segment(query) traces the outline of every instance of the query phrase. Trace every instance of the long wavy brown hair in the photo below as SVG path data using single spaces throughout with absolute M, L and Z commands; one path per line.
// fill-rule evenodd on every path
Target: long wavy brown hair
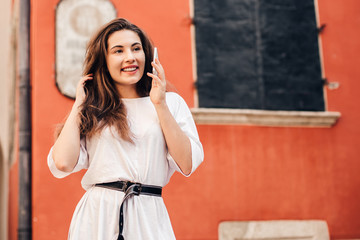
M 116 88 L 113 80 L 108 70 L 106 60 L 108 45 L 108 40 L 111 34 L 117 31 L 126 30 L 130 30 L 138 34 L 145 54 L 145 64 L 144 73 L 142 77 L 136 85 L 136 91 L 140 97 L 148 96 L 151 88 L 151 78 L 146 73 L 152 70 L 151 62 L 153 57 L 153 47 L 151 42 L 144 32 L 138 27 L 127 20 L 122 18 L 118 18 L 113 20 L 101 28 L 88 43 L 85 58 L 83 75 L 93 74 L 93 80 L 87 81 L 84 88 L 86 96 L 81 108 L 80 117 L 80 133 L 81 137 L 88 136 L 92 136 L 96 133 L 100 132 L 105 126 L 114 126 L 122 138 L 128 141 L 132 142 L 131 134 L 126 117 L 126 109 Z

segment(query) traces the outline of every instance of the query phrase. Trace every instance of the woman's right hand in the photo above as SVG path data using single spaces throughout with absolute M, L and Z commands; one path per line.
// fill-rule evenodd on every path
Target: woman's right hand
M 85 99 L 85 93 L 84 88 L 86 81 L 94 79 L 93 78 L 93 74 L 90 74 L 83 76 L 79 81 L 77 85 L 75 101 L 79 107 L 82 104 Z

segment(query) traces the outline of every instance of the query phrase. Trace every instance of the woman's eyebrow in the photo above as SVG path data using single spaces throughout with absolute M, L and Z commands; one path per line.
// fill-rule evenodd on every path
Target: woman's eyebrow
M 111 49 L 116 48 L 123 48 L 123 46 L 121 45 L 116 45 L 112 47 L 111 48 Z M 142 45 L 140 44 L 142 43 L 136 42 L 132 44 L 131 47 L 132 47 L 136 45 Z

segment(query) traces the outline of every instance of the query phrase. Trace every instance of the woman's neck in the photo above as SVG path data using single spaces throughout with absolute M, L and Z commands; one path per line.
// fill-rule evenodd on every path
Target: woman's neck
M 122 99 L 123 98 L 138 98 L 140 97 L 137 92 L 136 89 L 136 85 L 127 86 L 123 86 L 123 85 L 121 86 L 117 86 L 117 88 L 118 92 Z

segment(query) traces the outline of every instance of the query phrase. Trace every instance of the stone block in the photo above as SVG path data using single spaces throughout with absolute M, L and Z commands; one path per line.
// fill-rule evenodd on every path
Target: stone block
M 325 221 L 317 220 L 274 220 L 272 221 L 231 221 L 221 222 L 219 226 L 219 240 L 261 240 L 263 239 L 270 240 L 330 240 L 327 224 Z

